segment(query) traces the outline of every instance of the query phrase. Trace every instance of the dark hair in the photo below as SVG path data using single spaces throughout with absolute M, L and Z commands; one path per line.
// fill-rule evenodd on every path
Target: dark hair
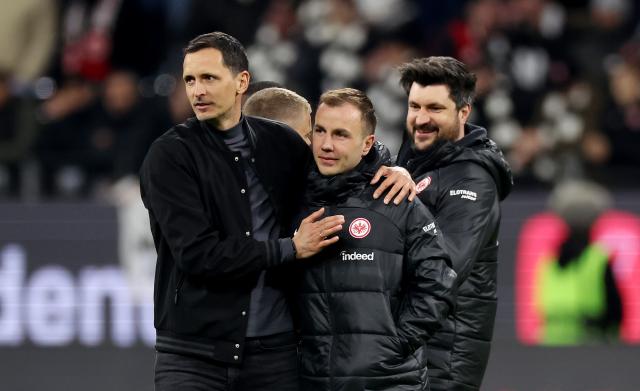
M 235 74 L 248 70 L 248 59 L 243 45 L 233 36 L 220 32 L 214 32 L 200 35 L 190 41 L 184 49 L 184 55 L 209 48 L 217 49 L 221 52 L 223 59 L 223 64 L 231 70 Z
M 399 67 L 399 71 L 401 76 L 400 83 L 408 95 L 414 81 L 423 86 L 443 84 L 449 88 L 451 98 L 455 103 L 457 109 L 461 109 L 464 105 L 472 105 L 474 96 L 476 80 L 476 76 L 468 70 L 465 64 L 454 58 L 450 57 L 445 57 L 433 56 L 431 57 L 415 59 L 410 62 L 404 64 Z
M 326 104 L 327 106 L 334 107 L 347 103 L 351 104 L 358 108 L 361 113 L 361 117 L 364 125 L 364 129 L 367 135 L 374 134 L 377 123 L 377 121 L 374 108 L 372 103 L 365 93 L 359 90 L 351 88 L 344 88 L 327 91 L 321 95 L 318 104 Z

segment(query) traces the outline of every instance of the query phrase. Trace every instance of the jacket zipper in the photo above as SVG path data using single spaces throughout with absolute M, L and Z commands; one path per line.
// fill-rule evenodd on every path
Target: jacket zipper
M 184 282 L 185 276 L 181 274 L 175 289 L 174 301 L 175 302 L 173 303 L 177 305 L 178 301 L 179 291 L 181 287 Z

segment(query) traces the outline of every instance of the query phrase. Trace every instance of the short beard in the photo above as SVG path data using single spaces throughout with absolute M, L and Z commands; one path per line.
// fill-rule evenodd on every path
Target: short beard
M 411 135 L 413 144 L 413 148 L 417 151 L 427 151 L 431 149 L 435 146 L 440 145 L 448 141 L 452 142 L 452 143 L 457 141 L 459 129 L 460 129 L 460 119 L 456 116 L 453 126 L 449 128 L 436 127 L 438 130 L 436 137 L 432 143 L 422 150 L 417 150 L 415 143 L 415 135 L 418 128 L 414 127 Z M 434 128 L 432 127 L 426 127 L 429 128 Z
M 453 142 L 457 141 L 458 133 L 459 135 L 460 123 L 459 118 L 456 116 L 452 127 L 443 132 L 441 129 L 436 138 L 435 142 L 444 141 L 449 141 Z

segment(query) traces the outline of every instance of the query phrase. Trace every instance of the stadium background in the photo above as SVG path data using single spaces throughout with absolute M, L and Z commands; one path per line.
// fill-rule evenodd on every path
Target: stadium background
M 640 179 L 640 6 L 632 0 L 480 0 L 476 1 L 360 0 L 25 0 L 0 2 L 0 390 L 151 390 L 153 361 L 150 292 L 154 254 L 138 199 L 135 172 L 151 140 L 190 114 L 180 83 L 181 48 L 191 36 L 219 29 L 240 38 L 248 50 L 254 80 L 274 80 L 314 101 L 324 89 L 345 86 L 360 87 L 372 97 L 381 121 L 377 133 L 393 152 L 397 151 L 403 126 L 405 99 L 393 67 L 418 55 L 453 55 L 468 63 L 479 79 L 473 121 L 487 127 L 513 166 L 516 185 L 513 195 L 503 204 L 499 284 L 499 304 L 492 354 L 483 389 L 492 391 L 603 390 L 640 390 L 640 337 L 637 333 L 639 296 L 623 295 L 625 338 L 555 348 L 535 344 L 522 313 L 530 304 L 522 295 L 522 275 L 533 271 L 521 268 L 523 242 L 545 244 L 554 238 L 522 235 L 524 227 L 533 217 L 550 211 L 552 190 L 576 180 L 596 182 L 608 192 L 606 208 L 628 212 L 626 232 L 613 235 L 620 239 L 625 267 L 614 257 L 614 270 L 620 281 L 640 270 Z M 562 193 L 567 201 L 594 208 L 603 206 L 601 192 L 578 186 L 578 191 Z

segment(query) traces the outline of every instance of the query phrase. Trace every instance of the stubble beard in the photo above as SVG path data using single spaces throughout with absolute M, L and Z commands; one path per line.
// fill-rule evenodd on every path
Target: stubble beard
M 450 127 L 444 128 L 441 126 L 426 125 L 422 125 L 422 127 L 431 128 L 437 129 L 437 132 L 432 142 L 423 148 L 418 148 L 415 139 L 416 132 L 418 131 L 418 127 L 413 127 L 412 134 L 413 141 L 415 146 L 417 150 L 423 152 L 428 150 L 437 144 L 447 141 L 456 142 L 459 134 L 460 122 L 456 116 L 454 123 Z

